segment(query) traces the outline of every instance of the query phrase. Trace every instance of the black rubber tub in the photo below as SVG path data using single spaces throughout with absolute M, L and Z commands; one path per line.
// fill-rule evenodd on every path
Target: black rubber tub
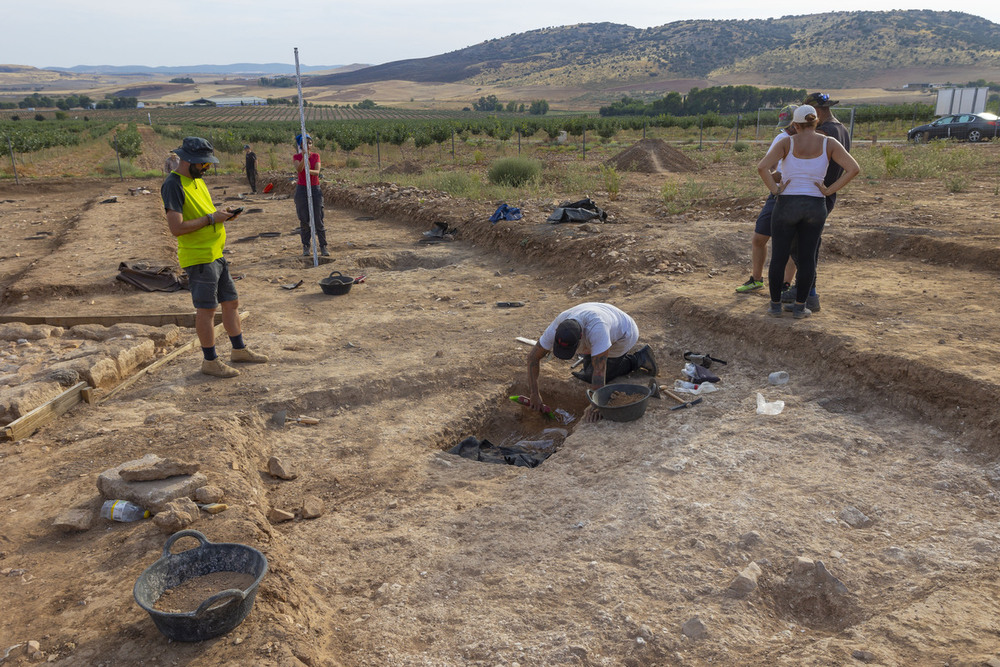
M 610 384 L 596 390 L 587 390 L 587 397 L 605 419 L 618 422 L 626 422 L 639 419 L 645 412 L 650 396 L 654 393 L 655 387 L 630 384 Z M 632 395 L 642 395 L 642 399 L 632 403 L 611 408 L 607 405 L 614 392 L 620 392 Z
M 347 294 L 354 283 L 354 278 L 349 276 L 345 276 L 339 271 L 333 271 L 328 277 L 318 281 L 324 293 L 330 295 L 340 295 Z
M 145 570 L 136 581 L 133 592 L 136 602 L 148 613 L 161 633 L 171 640 L 189 642 L 201 641 L 227 633 L 239 625 L 251 611 L 259 585 L 268 569 L 267 560 L 261 552 L 248 546 L 232 543 L 212 543 L 201 533 L 195 530 L 183 530 L 171 535 L 165 544 L 162 557 Z M 154 605 L 166 590 L 175 587 L 192 578 L 216 572 L 234 572 L 254 576 L 254 581 L 246 590 L 230 589 L 216 594 L 203 601 L 196 611 L 182 613 L 169 613 L 155 609 Z M 197 547 L 175 554 L 169 550 L 177 540 L 184 537 L 194 537 L 202 543 Z

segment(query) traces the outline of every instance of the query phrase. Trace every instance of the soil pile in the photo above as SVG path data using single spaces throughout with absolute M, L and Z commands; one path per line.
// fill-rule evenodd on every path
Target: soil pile
M 384 170 L 384 174 L 401 174 L 414 175 L 423 173 L 422 167 L 418 164 L 405 159 L 403 162 L 398 163 L 391 165 Z
M 647 173 L 660 173 L 665 171 L 676 172 L 692 172 L 698 170 L 698 165 L 678 150 L 668 145 L 665 141 L 658 139 L 642 139 L 628 149 L 605 161 L 606 165 L 612 166 L 619 170 Z

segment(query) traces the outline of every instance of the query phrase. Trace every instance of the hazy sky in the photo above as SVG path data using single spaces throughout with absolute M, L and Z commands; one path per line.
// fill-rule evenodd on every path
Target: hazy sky
M 282 6 L 272 0 L 179 0 L 150 4 L 119 0 L 46 0 L 40 3 L 6 0 L 2 4 L 5 28 L 0 44 L 0 64 L 18 64 L 38 67 L 86 65 L 126 65 L 171 66 L 249 62 L 294 62 L 294 48 L 298 48 L 302 65 L 379 64 L 396 60 L 437 55 L 499 37 L 545 27 L 596 22 L 613 22 L 642 28 L 687 19 L 740 19 L 778 17 L 782 15 L 861 10 L 925 9 L 928 5 L 872 0 L 843 0 L 834 6 L 815 3 L 816 10 L 776 11 L 777 3 L 753 3 L 724 0 L 704 4 L 639 0 L 513 0 L 480 2 L 448 0 L 356 0 L 352 2 L 302 0 Z M 1000 3 L 976 3 L 970 12 L 1000 24 Z M 951 9 L 935 2 L 936 9 Z

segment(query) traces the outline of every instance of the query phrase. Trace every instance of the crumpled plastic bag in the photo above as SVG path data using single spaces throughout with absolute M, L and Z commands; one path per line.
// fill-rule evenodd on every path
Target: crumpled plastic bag
M 781 413 L 785 405 L 784 401 L 779 400 L 772 402 L 767 401 L 759 391 L 756 396 L 757 398 L 757 414 L 768 415 L 777 415 Z

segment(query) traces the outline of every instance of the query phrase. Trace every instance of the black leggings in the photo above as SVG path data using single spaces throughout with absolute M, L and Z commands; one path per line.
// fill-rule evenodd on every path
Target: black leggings
M 629 353 L 619 357 L 608 357 L 606 364 L 605 382 L 609 383 L 614 379 L 631 373 L 639 369 L 639 362 L 636 357 L 636 353 Z M 588 383 L 592 378 L 593 367 L 591 355 L 584 355 L 584 363 L 581 372 Z
M 796 302 L 804 303 L 815 280 L 818 248 L 827 213 L 825 198 L 803 195 L 778 195 L 771 222 L 772 252 L 768 275 L 771 302 L 780 302 L 785 270 L 793 242 L 797 240 L 797 249 L 795 261 L 797 266 L 796 289 Z
M 308 196 L 305 185 L 297 185 L 294 197 L 297 215 L 300 223 L 300 234 L 303 246 L 308 249 L 312 244 L 312 231 L 310 227 Z M 325 249 L 327 244 L 324 221 L 324 204 L 322 191 L 319 186 L 311 186 L 314 220 L 316 235 L 320 249 Z

